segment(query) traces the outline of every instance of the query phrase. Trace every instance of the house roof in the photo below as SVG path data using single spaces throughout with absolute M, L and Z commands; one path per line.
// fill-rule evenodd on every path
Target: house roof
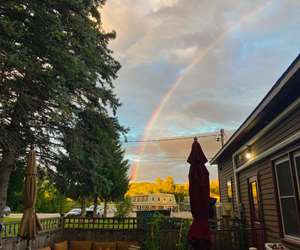
M 297 57 L 283 74 L 277 81 L 271 89 L 254 110 L 229 139 L 226 143 L 216 154 L 210 162 L 212 164 L 216 164 L 222 159 L 240 147 L 247 141 L 256 134 L 278 115 L 291 103 L 295 100 L 300 96 L 300 53 Z

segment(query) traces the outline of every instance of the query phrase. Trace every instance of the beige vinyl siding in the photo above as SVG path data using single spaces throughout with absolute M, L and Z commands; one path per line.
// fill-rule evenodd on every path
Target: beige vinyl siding
M 257 176 L 258 180 L 259 187 L 260 201 L 262 205 L 262 214 L 265 226 L 267 228 L 266 233 L 266 241 L 278 241 L 280 237 L 279 217 L 277 213 L 276 194 L 274 191 L 275 189 L 273 181 L 273 177 L 272 164 L 270 160 L 266 160 L 262 162 L 254 165 L 250 168 L 244 171 L 239 174 L 240 184 L 240 197 L 245 209 L 245 215 L 247 224 L 251 225 L 250 216 L 250 209 L 248 189 L 248 180 L 250 177 Z
M 231 179 L 232 181 L 232 185 L 233 199 L 234 202 L 235 198 L 235 189 L 233 172 L 233 168 L 231 156 L 230 159 L 225 160 L 225 161 L 218 165 L 222 166 L 222 170 L 219 171 L 220 187 L 220 196 L 221 202 L 228 202 L 227 189 L 227 181 Z
M 275 145 L 283 141 L 287 138 L 296 133 L 300 131 L 300 108 L 299 108 L 291 114 L 285 119 L 277 124 L 273 129 L 269 131 L 262 137 L 252 145 L 251 146 L 253 152 L 257 155 L 261 153 Z

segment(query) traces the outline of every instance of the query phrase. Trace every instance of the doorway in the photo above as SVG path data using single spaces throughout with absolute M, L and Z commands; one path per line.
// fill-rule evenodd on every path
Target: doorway
M 257 176 L 249 178 L 248 184 L 250 212 L 250 216 L 252 232 L 251 236 L 252 240 L 252 243 L 257 249 L 262 250 L 264 249 L 264 239 L 265 241 L 264 232 L 264 225 L 262 215 L 261 203 L 260 198 L 259 189 L 259 185 Z

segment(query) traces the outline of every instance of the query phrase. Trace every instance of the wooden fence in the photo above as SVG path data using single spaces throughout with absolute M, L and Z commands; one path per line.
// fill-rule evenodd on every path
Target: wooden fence
M 137 218 L 64 218 L 64 222 L 63 224 L 64 228 L 69 229 L 88 229 L 107 230 L 128 230 L 137 229 L 138 227 L 138 222 Z
M 142 243 L 151 229 L 151 223 L 149 223 L 149 218 L 79 218 L 77 217 L 69 218 L 60 217 L 62 218 L 56 218 L 42 219 L 41 222 L 43 229 L 38 236 L 37 240 L 39 247 L 44 245 L 45 240 L 38 240 L 45 234 L 49 238 L 52 233 L 56 239 L 74 240 L 91 240 L 104 241 L 127 240 L 129 241 L 136 240 Z M 245 226 L 237 220 L 231 221 L 225 221 L 211 220 L 210 224 L 213 237 L 213 250 L 246 250 L 250 247 L 248 236 L 253 229 Z M 187 230 L 191 221 L 186 219 L 172 218 L 164 218 L 161 222 L 160 227 L 159 240 L 161 243 L 161 249 L 167 250 L 168 249 L 186 249 L 186 243 L 182 244 L 186 239 Z M 10 222 L 4 224 L 1 234 L 3 239 L 18 239 L 18 235 L 20 222 Z

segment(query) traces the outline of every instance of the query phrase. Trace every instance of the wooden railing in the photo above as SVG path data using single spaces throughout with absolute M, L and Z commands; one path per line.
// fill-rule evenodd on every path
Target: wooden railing
M 63 219 L 64 221 L 63 226 L 64 224 L 64 228 L 69 229 L 88 229 L 107 230 L 128 230 L 137 229 L 138 225 L 138 221 L 137 218 L 75 218 L 68 218 L 68 217 Z
M 15 222 L 11 222 L 3 223 L 1 233 L 2 238 L 8 238 L 17 237 L 19 234 L 20 226 L 21 222 L 19 221 L 13 221 Z M 52 218 L 42 219 L 40 220 L 42 227 L 42 232 L 51 231 L 56 230 L 62 228 L 61 218 L 57 217 L 58 218 Z
M 20 226 L 20 222 L 19 221 L 17 222 L 11 222 L 2 224 L 1 234 L 2 238 L 7 238 L 16 237 L 18 235 Z
M 59 217 L 55 217 L 57 218 L 53 218 L 41 219 L 42 229 L 42 231 L 49 231 L 61 229 L 63 224 L 62 223 L 62 219 Z
M 151 227 L 151 223 L 149 224 L 149 218 L 90 218 L 68 217 L 62 218 L 56 218 L 42 219 L 41 223 L 43 227 L 43 231 L 66 230 L 62 234 L 67 232 L 72 235 L 72 230 L 80 230 L 80 234 L 84 235 L 87 230 L 99 230 L 108 233 L 112 231 L 122 233 L 126 231 L 129 234 L 139 232 L 139 235 L 145 236 Z M 254 229 L 258 233 L 264 233 L 265 228 L 260 229 L 261 231 L 246 226 L 237 220 L 210 220 L 210 225 L 213 238 L 213 250 L 225 250 L 229 249 L 234 250 L 243 250 L 249 248 L 249 241 L 248 237 Z M 162 219 L 160 226 L 161 230 L 161 241 L 166 244 L 167 238 L 164 236 L 169 235 L 170 244 L 174 244 L 175 241 L 181 242 L 186 240 L 188 228 L 192 220 L 176 218 L 167 218 Z M 20 222 L 8 222 L 10 223 L 5 223 L 1 234 L 3 238 L 8 238 L 17 237 L 19 233 Z

